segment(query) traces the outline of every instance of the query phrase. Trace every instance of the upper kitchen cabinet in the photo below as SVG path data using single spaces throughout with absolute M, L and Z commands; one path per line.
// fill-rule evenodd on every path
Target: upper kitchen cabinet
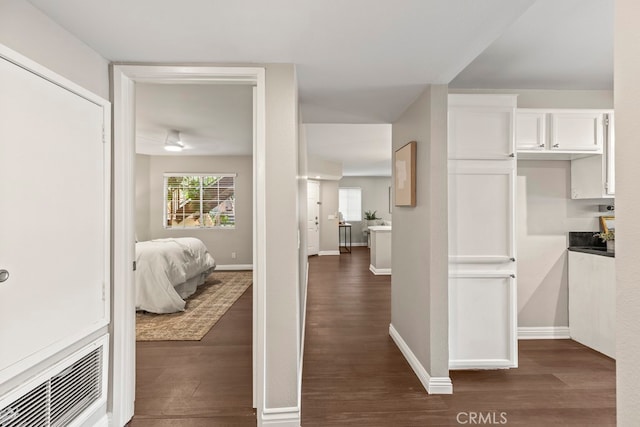
M 607 111 L 600 110 L 538 109 L 517 109 L 516 116 L 516 142 L 517 150 L 521 159 L 546 159 L 569 160 L 603 153 L 604 140 L 606 136 L 604 122 Z
M 602 152 L 603 142 L 603 113 L 600 111 L 579 111 L 553 112 L 550 115 L 550 149 L 556 151 L 579 151 Z
M 547 146 L 546 117 L 546 113 L 538 110 L 526 110 L 518 109 L 516 115 L 516 145 L 518 151 L 536 151 L 545 150 Z
M 514 131 L 514 114 L 516 97 L 512 95 L 449 95 L 449 113 L 448 118 L 449 160 L 506 160 L 515 158 Z
M 612 111 L 607 111 L 603 118 L 604 133 L 604 155 L 592 156 L 574 160 L 571 163 L 571 199 L 613 198 L 615 195 L 615 136 L 614 115 Z

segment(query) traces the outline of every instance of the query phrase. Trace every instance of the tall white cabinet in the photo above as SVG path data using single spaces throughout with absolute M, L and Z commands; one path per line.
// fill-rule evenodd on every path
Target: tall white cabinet
M 515 188 L 516 172 L 515 121 L 516 95 L 457 95 L 449 95 L 448 139 L 449 161 L 449 340 L 451 369 L 484 369 L 517 367 L 517 315 L 515 217 Z M 535 117 L 531 124 L 535 127 Z

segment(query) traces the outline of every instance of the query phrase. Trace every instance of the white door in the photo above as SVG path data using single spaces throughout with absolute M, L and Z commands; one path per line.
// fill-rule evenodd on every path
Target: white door
M 0 53 L 0 271 L 0 361 L 0 381 L 31 367 L 48 356 L 108 324 L 109 260 L 109 234 L 108 221 L 109 173 L 108 145 L 103 140 L 104 125 L 108 126 L 108 102 L 92 101 L 8 61 Z
M 320 192 L 319 181 L 308 181 L 308 190 L 307 194 L 308 200 L 308 224 L 307 228 L 308 236 L 308 255 L 317 255 L 319 252 L 319 214 Z

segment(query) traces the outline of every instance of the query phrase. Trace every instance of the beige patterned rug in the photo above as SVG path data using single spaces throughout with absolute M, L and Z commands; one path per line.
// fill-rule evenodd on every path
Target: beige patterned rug
M 197 291 L 186 301 L 186 307 L 184 312 L 165 314 L 156 314 L 144 312 L 136 312 L 136 341 L 188 341 L 201 340 L 207 333 L 235 302 L 252 284 L 252 271 L 246 271 L 236 272 L 222 271 L 212 273 L 204 284 L 198 287 Z

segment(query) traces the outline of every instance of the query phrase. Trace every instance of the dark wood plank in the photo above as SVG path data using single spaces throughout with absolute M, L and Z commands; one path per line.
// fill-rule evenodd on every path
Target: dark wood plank
M 451 371 L 454 395 L 428 395 L 388 334 L 390 319 L 390 276 L 375 276 L 369 272 L 369 257 L 367 248 L 353 248 L 353 253 L 339 256 L 311 257 L 310 264 L 302 396 L 302 426 L 399 426 L 460 425 L 456 418 L 461 412 L 506 413 L 508 425 L 531 426 L 549 425 L 578 426 L 615 426 L 615 361 L 570 340 L 520 341 L 519 369 L 491 371 Z
M 137 342 L 135 415 L 129 427 L 156 427 L 171 426 L 198 427 L 229 426 L 256 426 L 255 411 L 252 406 L 252 291 L 250 287 L 208 333 L 201 341 L 147 342 Z

